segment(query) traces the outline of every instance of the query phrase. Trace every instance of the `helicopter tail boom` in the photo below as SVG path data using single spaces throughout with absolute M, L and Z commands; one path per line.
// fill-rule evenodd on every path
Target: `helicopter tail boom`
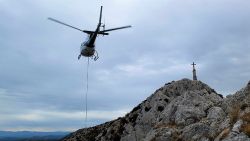
M 99 24 L 101 24 L 102 16 L 102 10 L 103 6 L 101 6 L 100 15 L 99 20 Z

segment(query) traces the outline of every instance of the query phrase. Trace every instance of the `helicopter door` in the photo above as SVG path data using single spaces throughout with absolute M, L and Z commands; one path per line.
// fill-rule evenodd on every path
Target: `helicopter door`
M 86 44 L 87 41 L 85 41 L 81 44 L 80 48 L 80 52 L 81 51 L 85 48 Z

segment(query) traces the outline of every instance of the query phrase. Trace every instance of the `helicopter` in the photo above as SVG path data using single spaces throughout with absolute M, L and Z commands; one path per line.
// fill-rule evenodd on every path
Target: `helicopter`
M 80 53 L 78 57 L 78 61 L 81 57 L 81 56 L 88 57 L 93 57 L 95 61 L 99 58 L 98 55 L 98 54 L 95 48 L 95 42 L 98 35 L 109 35 L 109 33 L 107 32 L 112 31 L 127 28 L 133 27 L 131 25 L 114 28 L 108 29 L 105 30 L 105 24 L 102 23 L 102 10 L 103 6 L 101 6 L 99 20 L 97 27 L 95 31 L 83 30 L 79 28 L 75 27 L 60 21 L 50 17 L 47 19 L 57 23 L 64 25 L 77 30 L 85 33 L 89 35 L 88 36 L 87 40 L 82 43 L 80 47 Z M 103 28 L 101 31 L 101 27 Z

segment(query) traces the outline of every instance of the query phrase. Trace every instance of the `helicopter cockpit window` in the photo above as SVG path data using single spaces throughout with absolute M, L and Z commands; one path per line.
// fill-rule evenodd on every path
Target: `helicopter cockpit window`
M 87 41 L 85 41 L 81 43 L 82 48 L 83 47 Z

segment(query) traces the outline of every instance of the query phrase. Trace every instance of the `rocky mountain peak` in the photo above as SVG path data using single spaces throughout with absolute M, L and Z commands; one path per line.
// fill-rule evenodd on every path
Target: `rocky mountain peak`
M 73 133 L 64 139 L 66 141 L 90 141 L 94 140 L 99 141 L 207 141 L 214 140 L 218 141 L 221 140 L 225 141 L 240 140 L 250 140 L 249 136 L 250 134 L 250 114 L 248 120 L 248 113 L 250 113 L 250 84 L 248 83 L 246 87 L 235 94 L 226 98 L 224 98 L 214 90 L 200 81 L 185 79 L 174 81 L 167 83 L 156 91 L 144 101 L 134 108 L 131 112 L 120 118 L 97 126 L 85 129 L 81 129 Z M 249 131 L 247 130 L 249 126 Z

